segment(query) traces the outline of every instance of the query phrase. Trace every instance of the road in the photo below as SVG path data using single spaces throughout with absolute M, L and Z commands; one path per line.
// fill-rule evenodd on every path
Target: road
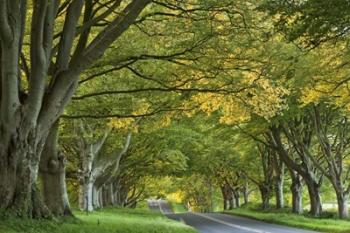
M 149 205 L 152 210 L 159 211 L 161 212 L 171 219 L 183 222 L 197 229 L 201 233 L 317 233 L 313 231 L 302 230 L 290 227 L 267 223 L 246 218 L 216 213 L 208 213 L 202 214 L 189 212 L 180 214 L 173 214 L 171 208 L 167 202 L 163 200 L 153 200 L 149 201 Z

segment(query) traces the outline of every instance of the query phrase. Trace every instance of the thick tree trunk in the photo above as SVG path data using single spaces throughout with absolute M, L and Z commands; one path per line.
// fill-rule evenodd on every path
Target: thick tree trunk
M 310 214 L 313 216 L 317 217 L 321 215 L 322 211 L 322 204 L 320 195 L 319 186 L 317 183 L 312 180 L 309 180 L 305 179 L 305 182 L 307 186 L 309 195 L 310 203 Z
M 223 202 L 223 210 L 228 210 L 229 208 L 229 203 L 226 190 L 224 186 L 221 186 L 220 188 L 221 190 Z
M 248 184 L 247 181 L 243 188 L 243 193 L 244 205 L 247 205 L 249 202 L 249 191 Z
M 64 24 L 57 52 L 52 53 L 55 28 L 62 30 L 61 26 L 56 24 L 57 10 L 64 4 L 59 1 L 36 1 L 32 4 L 27 1 L 1 1 L 0 6 L 1 17 L 0 24 L 0 43 L 1 51 L 0 70 L 1 74 L 0 121 L 0 208 L 12 211 L 17 215 L 22 217 L 37 218 L 50 216 L 49 210 L 44 204 L 36 187 L 41 153 L 49 130 L 53 124 L 60 116 L 76 90 L 80 73 L 86 69 L 95 61 L 100 58 L 109 46 L 125 32 L 151 0 L 135 0 L 128 3 L 121 13 L 111 18 L 107 13 L 105 17 L 109 17 L 110 23 L 102 30 L 88 43 L 89 34 L 76 32 L 82 16 L 81 12 L 84 4 L 83 0 L 78 1 L 68 1 L 66 14 L 62 14 Z M 30 74 L 25 78 L 21 78 L 20 69 L 20 53 L 28 53 L 22 48 L 24 31 L 26 27 L 27 12 L 31 12 L 31 37 L 28 45 L 30 49 Z M 29 81 L 25 85 L 28 90 L 26 98 L 19 98 L 23 94 L 20 89 L 21 83 L 25 79 Z M 48 69 L 52 62 L 56 63 L 54 75 L 49 78 Z M 77 46 L 73 46 L 75 41 L 79 41 Z M 120 6 L 116 0 L 115 8 Z
M 102 208 L 102 205 L 100 197 L 101 189 L 97 188 L 94 184 L 93 186 L 92 193 L 92 204 L 94 208 L 94 209 L 98 209 Z
M 93 182 L 89 181 L 83 183 L 83 189 L 84 211 L 88 212 L 92 212 L 94 210 L 93 203 Z
M 270 188 L 265 185 L 260 185 L 259 188 L 261 196 L 262 204 L 262 206 L 261 204 L 263 210 L 265 210 L 269 208 L 270 198 Z
M 229 208 L 229 204 L 227 199 L 225 197 L 223 200 L 223 210 L 228 210 Z
M 41 144 L 40 139 L 31 134 L 24 140 L 21 139 L 21 134 L 12 135 L 8 145 L 6 145 L 6 140 L 1 140 L 4 138 L 0 129 L 0 168 L 0 208 L 5 209 L 9 212 L 11 212 L 20 217 L 39 218 L 47 218 L 51 216 L 49 209 L 45 205 L 41 197 L 41 193 L 37 191 L 36 183 L 38 175 L 40 154 L 41 150 Z
M 103 198 L 103 193 L 101 189 L 99 189 L 97 193 L 99 204 L 99 208 L 103 208 L 104 207 Z
M 44 201 L 52 213 L 56 216 L 68 216 L 72 215 L 72 211 L 71 211 L 66 187 L 65 170 L 65 159 L 64 154 L 59 151 L 58 144 L 58 121 L 52 128 L 48 137 L 41 157 L 40 164 L 40 174 L 42 179 L 43 189 L 43 193 Z
M 301 214 L 303 213 L 302 198 L 302 190 L 303 186 L 302 184 L 302 180 L 301 176 L 294 171 L 291 171 L 292 183 L 290 187 L 290 188 L 292 195 L 292 212 L 296 214 Z
M 338 190 L 340 191 L 336 191 L 337 196 L 338 210 L 339 218 L 344 219 L 348 219 L 349 217 L 349 213 L 348 198 L 348 194 L 344 194 L 342 190 Z
M 298 181 L 292 181 L 292 183 L 290 187 L 290 189 L 292 193 L 292 212 L 296 214 L 302 214 L 303 212 L 303 197 L 302 193 L 303 191 L 303 187 L 300 180 Z
M 236 208 L 234 198 L 233 199 L 232 194 L 229 198 L 228 203 L 229 201 L 229 210 L 234 210 L 232 209 Z
M 275 188 L 276 202 L 276 208 L 279 209 L 283 208 L 284 206 L 284 194 L 283 187 L 284 181 L 282 176 L 282 179 L 278 178 L 276 178 Z
M 106 185 L 104 185 L 102 189 L 100 190 L 102 190 L 102 194 L 103 202 L 102 201 L 103 206 L 108 206 L 109 204 L 108 189 Z
M 238 189 L 234 191 L 234 195 L 235 203 L 236 208 L 239 208 L 241 204 L 240 203 L 240 193 L 239 189 Z
M 108 189 L 107 188 L 108 198 L 108 202 L 107 200 L 108 205 L 114 206 L 113 205 L 115 204 L 114 193 L 114 188 L 113 183 L 111 183 L 107 185 Z
M 273 158 L 272 156 L 273 161 L 274 177 L 274 186 L 276 205 L 276 209 L 280 209 L 284 207 L 284 193 L 283 191 L 285 167 L 284 163 L 281 159 L 279 154 L 277 153 L 273 153 Z

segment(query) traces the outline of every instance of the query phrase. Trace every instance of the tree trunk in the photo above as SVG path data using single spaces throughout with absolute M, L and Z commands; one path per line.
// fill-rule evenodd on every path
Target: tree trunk
M 92 202 L 94 209 L 98 209 L 102 208 L 102 204 L 100 199 L 100 195 L 101 189 L 98 189 L 94 184 L 92 191 Z
M 88 212 L 92 212 L 94 210 L 93 203 L 93 182 L 89 181 L 85 182 L 84 181 L 83 188 L 84 206 L 84 211 Z
M 114 192 L 114 188 L 113 183 L 109 183 L 111 184 L 107 184 L 108 199 L 107 203 L 109 203 L 107 204 L 113 206 L 115 203 Z
M 82 183 L 80 183 L 79 188 L 79 194 L 77 195 L 79 195 L 78 199 L 79 197 L 78 203 L 79 201 L 78 205 L 79 203 L 79 208 L 82 212 L 85 208 L 84 202 L 85 204 L 84 197 L 84 187 Z
M 262 204 L 262 209 L 265 210 L 269 208 L 270 196 L 270 188 L 265 185 L 260 185 L 259 188 L 261 194 Z
M 103 208 L 104 206 L 103 198 L 103 194 L 102 189 L 99 189 L 97 193 L 99 205 L 99 208 Z
M 305 179 L 305 180 L 308 190 L 310 201 L 311 208 L 310 209 L 310 214 L 315 217 L 319 217 L 321 215 L 322 211 L 322 204 L 319 189 L 319 185 L 315 182 L 313 180 L 309 180 Z
M 284 196 L 283 187 L 284 181 L 282 176 L 282 180 L 279 176 L 278 178 L 276 178 L 275 188 L 276 198 L 276 208 L 279 209 L 283 208 L 284 206 Z
M 243 193 L 244 205 L 247 205 L 249 202 L 249 193 L 248 184 L 247 181 L 243 188 Z
M 294 183 L 291 185 L 292 199 L 292 212 L 297 214 L 301 214 L 303 213 L 302 200 L 302 185 L 300 184 Z
M 338 210 L 339 218 L 342 219 L 348 219 L 349 217 L 348 197 L 348 194 L 344 194 L 342 190 L 340 190 L 336 192 L 337 196 Z
M 229 208 L 229 204 L 226 190 L 224 186 L 221 186 L 220 190 L 221 188 L 221 190 L 223 201 L 223 210 L 228 210 Z
M 302 183 L 302 179 L 300 175 L 296 172 L 292 170 L 290 172 L 292 180 L 292 184 L 291 184 L 290 188 L 292 195 L 292 212 L 296 214 L 301 214 L 303 213 L 302 198 L 302 187 L 303 189 Z
M 59 123 L 57 122 L 52 128 L 47 139 L 41 158 L 40 163 L 40 173 L 42 180 L 44 201 L 46 205 L 55 216 L 71 216 L 72 212 L 70 208 L 66 185 L 65 172 L 65 158 L 64 154 L 59 151 L 58 140 L 58 129 Z
M 234 191 L 234 196 L 236 209 L 237 208 L 241 207 L 240 206 L 240 193 L 239 189 L 238 189 Z
M 40 218 L 47 218 L 51 217 L 51 213 L 42 200 L 40 192 L 37 191 L 36 183 L 38 175 L 39 165 L 39 160 L 41 152 L 41 146 L 42 144 L 38 138 L 31 134 L 26 139 L 22 139 L 20 134 L 11 136 L 11 140 L 7 143 L 2 134 L 0 125 L 0 168 L 0 208 L 5 209 L 9 212 L 19 217 Z
M 236 206 L 235 207 L 234 197 L 233 199 L 232 194 L 229 198 L 228 203 L 229 201 L 229 210 L 233 210 Z
M 104 205 L 102 206 L 108 206 L 109 204 L 109 194 L 108 196 L 109 192 L 107 191 L 109 191 L 107 186 L 105 185 L 104 185 L 102 190 L 103 190 L 102 194 L 103 200 L 102 204 Z
M 111 18 L 109 23 L 88 43 L 89 33 L 76 33 L 82 15 L 84 1 L 78 1 L 66 1 L 67 13 L 61 15 L 65 20 L 64 26 L 56 25 L 57 10 L 64 4 L 59 1 L 36 1 L 32 4 L 27 1 L 1 1 L 0 6 L 1 15 L 0 26 L 0 45 L 1 49 L 0 70 L 1 95 L 0 102 L 0 208 L 13 213 L 20 217 L 36 218 L 50 217 L 50 211 L 45 205 L 36 186 L 38 176 L 40 159 L 48 131 L 63 112 L 77 88 L 80 74 L 94 62 L 101 57 L 111 44 L 125 32 L 151 0 L 135 0 L 128 3 L 122 11 L 123 13 Z M 28 45 L 30 52 L 30 73 L 23 79 L 21 74 L 20 53 L 28 54 L 23 47 L 23 37 L 26 26 L 27 11 L 32 18 L 30 27 L 31 33 Z M 55 39 L 53 34 L 55 27 L 63 32 L 58 42 L 59 47 L 56 52 L 51 52 Z M 57 65 L 54 71 L 55 75 L 50 76 L 49 67 L 53 62 Z M 22 93 L 21 84 L 24 80 L 28 94 Z M 77 46 L 73 46 L 75 41 L 79 41 Z M 20 98 L 23 94 L 27 98 Z

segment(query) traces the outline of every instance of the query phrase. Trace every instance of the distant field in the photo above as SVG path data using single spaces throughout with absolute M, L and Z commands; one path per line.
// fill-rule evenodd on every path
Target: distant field
M 108 210 L 98 211 L 88 215 L 80 212 L 76 212 L 77 219 L 70 219 L 62 222 L 58 222 L 42 220 L 23 220 L 9 219 L 0 221 L 0 233 L 196 233 L 196 231 L 189 227 L 181 223 L 169 220 L 158 213 L 154 213 L 145 210 L 113 209 L 106 209 Z

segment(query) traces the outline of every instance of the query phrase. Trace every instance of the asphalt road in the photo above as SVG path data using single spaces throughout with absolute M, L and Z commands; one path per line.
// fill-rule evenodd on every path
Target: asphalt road
M 265 223 L 263 222 L 241 217 L 222 214 L 214 213 L 209 213 L 201 214 L 189 212 L 180 214 L 176 214 L 172 213 L 171 208 L 167 202 L 163 200 L 153 200 L 149 202 L 150 208 L 156 211 L 160 211 L 161 212 L 171 219 L 183 222 L 197 229 L 201 233 L 317 233 L 313 231 L 302 230 L 290 227 L 282 226 L 274 224 Z

